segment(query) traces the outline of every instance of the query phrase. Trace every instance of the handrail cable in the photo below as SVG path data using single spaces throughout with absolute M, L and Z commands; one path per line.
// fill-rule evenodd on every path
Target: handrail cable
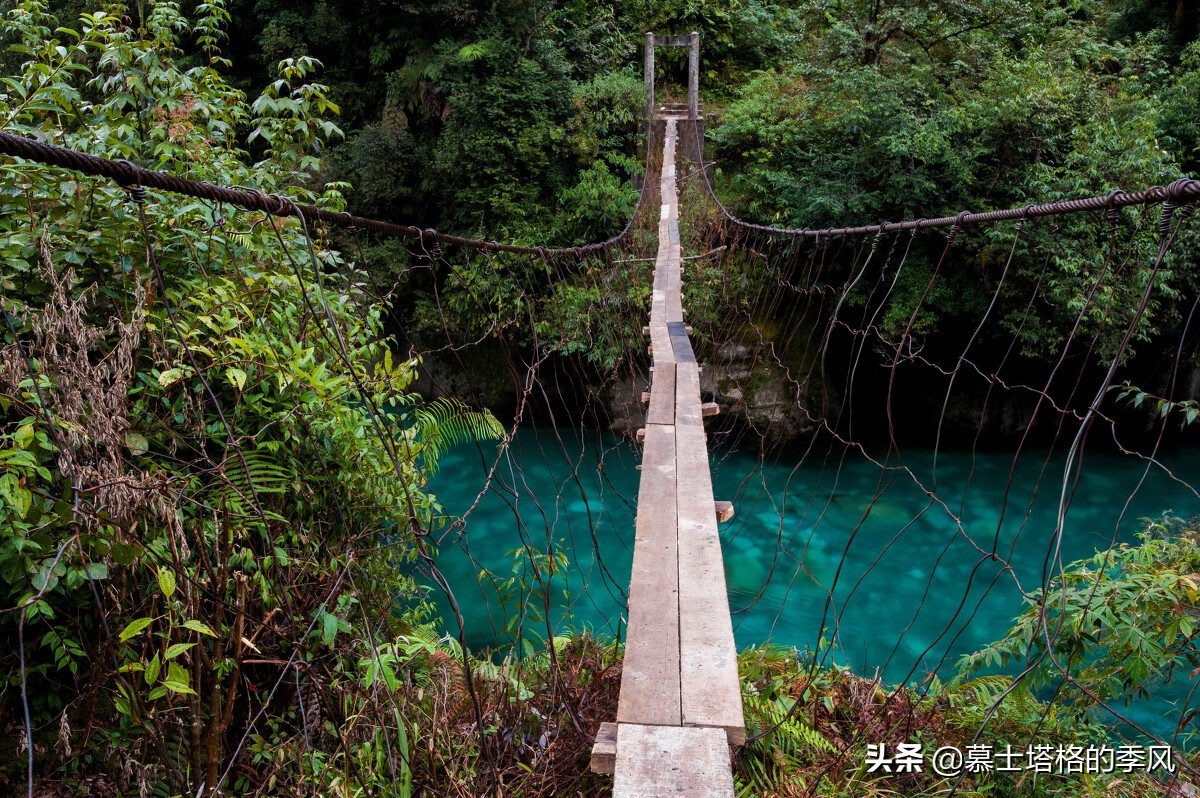
M 0 153 L 110 179 L 123 186 L 144 186 L 219 202 L 224 202 L 276 216 L 295 216 L 298 210 L 304 217 L 343 227 L 365 229 L 386 234 L 471 248 L 486 252 L 506 252 L 547 256 L 572 255 L 578 257 L 609 249 L 627 235 L 643 205 L 650 179 L 644 180 L 635 211 L 621 232 L 606 240 L 573 247 L 539 247 L 502 243 L 453 235 L 409 225 L 403 225 L 297 203 L 288 198 L 254 189 L 228 187 L 179 177 L 166 172 L 141 168 L 127 161 L 114 160 L 0 131 Z M 1200 200 L 1200 181 L 1183 177 L 1166 186 L 1154 186 L 1135 192 L 1114 191 L 1107 194 L 979 213 L 965 211 L 952 216 L 840 228 L 781 228 L 744 221 L 728 210 L 718 198 L 702 166 L 705 184 L 724 216 L 738 227 L 771 234 L 820 238 L 945 227 L 952 227 L 952 235 L 965 226 L 1003 221 L 1029 219 L 1097 210 L 1114 210 L 1127 207 L 1162 203 L 1181 208 Z
M 954 216 L 937 217 L 850 227 L 828 228 L 782 228 L 745 221 L 733 214 L 717 196 L 706 168 L 707 164 L 701 163 L 699 167 L 706 189 L 725 218 L 738 227 L 771 234 L 821 239 L 830 237 L 885 233 L 943 227 L 952 227 L 950 236 L 954 237 L 964 226 L 1006 221 L 1017 221 L 1097 210 L 1115 211 L 1127 207 L 1165 203 L 1164 213 L 1180 207 L 1185 208 L 1185 217 L 1191 213 L 1189 206 L 1200 200 L 1200 180 L 1184 177 L 1176 180 L 1167 186 L 1154 186 L 1133 192 L 1117 190 L 1101 195 L 977 213 L 965 210 Z M 696 125 L 696 151 L 703 161 L 703 140 Z
M 607 250 L 622 240 L 629 232 L 643 206 L 650 180 L 645 180 L 633 213 L 622 231 L 608 239 L 575 247 L 543 247 L 509 244 L 442 233 L 433 229 L 393 223 L 298 203 L 289 198 L 255 189 L 230 187 L 182 178 L 166 172 L 142 168 L 128 161 L 118 161 L 25 137 L 0 131 L 0 154 L 73 170 L 110 179 L 124 187 L 142 186 L 234 205 L 280 217 L 303 215 L 305 219 L 318 220 L 341 227 L 363 229 L 412 239 L 466 247 L 485 252 L 505 252 L 546 256 L 572 255 L 577 257 Z

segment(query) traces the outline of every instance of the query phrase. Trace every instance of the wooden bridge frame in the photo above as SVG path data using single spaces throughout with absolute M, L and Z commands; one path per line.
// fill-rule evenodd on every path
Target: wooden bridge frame
M 639 435 L 644 444 L 636 521 L 636 535 L 628 603 L 628 621 L 617 722 L 603 725 L 593 750 L 592 769 L 614 773 L 614 797 L 623 798 L 681 795 L 697 798 L 733 798 L 729 745 L 742 744 L 745 734 L 737 660 L 717 524 L 732 515 L 732 507 L 714 501 L 703 418 L 717 409 L 700 401 L 700 371 L 684 320 L 675 157 L 678 116 L 664 116 L 659 245 L 655 268 L 649 333 L 653 366 L 645 429 Z
M 645 34 L 646 39 L 644 57 L 644 75 L 647 99 L 646 112 L 646 120 L 656 119 L 655 98 L 655 50 L 656 46 L 689 47 L 688 76 L 688 119 L 695 122 L 699 117 L 699 100 L 698 96 L 699 76 L 699 33 L 694 31 L 686 35 L 666 35 L 658 37 L 650 31 Z

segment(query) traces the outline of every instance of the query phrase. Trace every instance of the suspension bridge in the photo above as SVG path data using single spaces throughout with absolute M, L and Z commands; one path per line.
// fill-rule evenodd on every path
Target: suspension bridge
M 1188 213 L 1200 194 L 1200 182 L 1182 178 L 1169 186 L 1010 209 L 855 227 L 787 230 L 741 221 L 721 205 L 709 184 L 701 150 L 703 119 L 698 100 L 699 40 L 696 34 L 646 39 L 646 69 L 648 140 L 662 149 L 658 175 L 648 167 L 636 218 L 644 212 L 652 184 L 659 190 L 658 235 L 647 335 L 653 360 L 643 428 L 637 435 L 643 446 L 632 571 L 627 602 L 628 621 L 617 716 L 600 727 L 592 753 L 592 770 L 613 774 L 614 794 L 621 798 L 668 795 L 733 796 L 731 746 L 742 745 L 747 735 L 718 524 L 732 516 L 732 504 L 715 500 L 704 423 L 718 408 L 702 400 L 701 372 L 685 318 L 677 154 L 687 156 L 725 226 L 742 233 L 822 240 L 948 227 L 947 249 L 966 226 L 1092 211 L 1114 213 L 1122 208 L 1163 204 L 1163 231 L 1177 209 Z M 579 247 L 543 248 L 479 240 L 322 209 L 251 189 L 210 185 L 1 132 L 0 154 L 110 178 L 143 200 L 147 187 L 255 209 L 268 214 L 404 237 L 419 243 L 432 262 L 443 245 L 481 253 L 573 260 L 604 256 L 624 244 L 634 220 L 616 237 Z M 689 93 L 687 105 L 655 105 L 653 51 L 657 45 L 689 48 Z
M 643 447 L 626 641 L 617 722 L 605 725 L 593 756 L 593 769 L 614 773 L 615 796 L 732 796 L 733 786 L 728 746 L 740 744 L 745 736 L 737 662 L 717 524 L 730 516 L 733 508 L 715 505 L 703 419 L 716 406 L 701 404 L 699 367 L 690 341 L 681 300 L 681 260 L 675 154 L 678 116 L 664 116 L 659 240 L 648 329 L 653 365 L 645 428 L 639 434 Z

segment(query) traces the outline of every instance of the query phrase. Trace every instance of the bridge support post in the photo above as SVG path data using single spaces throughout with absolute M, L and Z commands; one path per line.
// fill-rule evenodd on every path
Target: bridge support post
M 694 123 L 698 120 L 699 114 L 698 90 L 699 82 L 699 56 L 700 52 L 698 32 L 692 31 L 689 36 L 688 85 L 688 105 L 689 119 Z
M 644 62 L 644 76 L 646 91 L 646 123 L 648 127 L 655 124 L 655 57 L 654 53 L 655 45 L 655 34 L 649 31 L 646 35 Z

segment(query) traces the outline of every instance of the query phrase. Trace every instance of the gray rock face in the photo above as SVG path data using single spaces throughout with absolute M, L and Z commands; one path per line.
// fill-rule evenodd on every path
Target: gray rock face
M 721 423 L 734 422 L 753 428 L 771 443 L 788 442 L 814 433 L 816 426 L 806 410 L 813 407 L 812 417 L 820 416 L 820 390 L 797 380 L 771 360 L 757 357 L 754 347 L 739 343 L 728 343 L 712 352 L 702 370 L 700 386 L 703 400 L 716 402 L 721 408 Z M 504 422 L 512 419 L 522 381 L 510 371 L 512 363 L 499 345 L 467 348 L 455 354 L 440 353 L 423 361 L 413 389 L 430 399 L 443 394 L 456 397 L 472 406 L 488 407 Z M 648 371 L 626 371 L 601 383 L 595 382 L 575 388 L 591 395 L 609 432 L 630 439 L 645 425 L 645 408 L 640 399 L 650 380 Z
M 608 430 L 614 434 L 632 438 L 645 423 L 645 409 L 641 402 L 641 394 L 645 390 L 648 380 L 648 374 L 627 374 L 613 381 L 602 393 L 602 397 L 608 417 Z
M 815 432 L 815 425 L 804 409 L 810 405 L 807 386 L 792 379 L 780 369 L 760 364 L 722 362 L 718 361 L 707 365 L 701 377 L 701 391 L 712 396 L 721 408 L 722 414 L 727 414 L 753 428 L 771 442 L 786 442 Z
M 504 350 L 500 345 L 489 342 L 479 346 L 465 348 L 455 353 L 443 352 L 425 357 L 419 367 L 412 389 L 427 399 L 443 396 L 453 397 L 473 407 L 485 407 L 491 410 L 504 422 L 516 407 L 518 379 L 509 369 L 509 360 L 504 357 Z
M 753 353 L 750 347 L 736 342 L 731 342 L 723 345 L 718 348 L 715 353 L 715 359 L 720 362 L 729 363 L 739 362 L 749 360 Z
M 763 364 L 715 362 L 704 364 L 700 384 L 703 399 L 719 403 L 724 421 L 733 420 L 753 428 L 773 443 L 790 441 L 812 433 L 816 427 L 805 411 L 810 402 L 807 387 L 788 377 L 783 371 Z M 647 374 L 632 374 L 613 381 L 602 393 L 610 433 L 632 438 L 645 422 L 645 407 L 640 401 L 647 384 Z

